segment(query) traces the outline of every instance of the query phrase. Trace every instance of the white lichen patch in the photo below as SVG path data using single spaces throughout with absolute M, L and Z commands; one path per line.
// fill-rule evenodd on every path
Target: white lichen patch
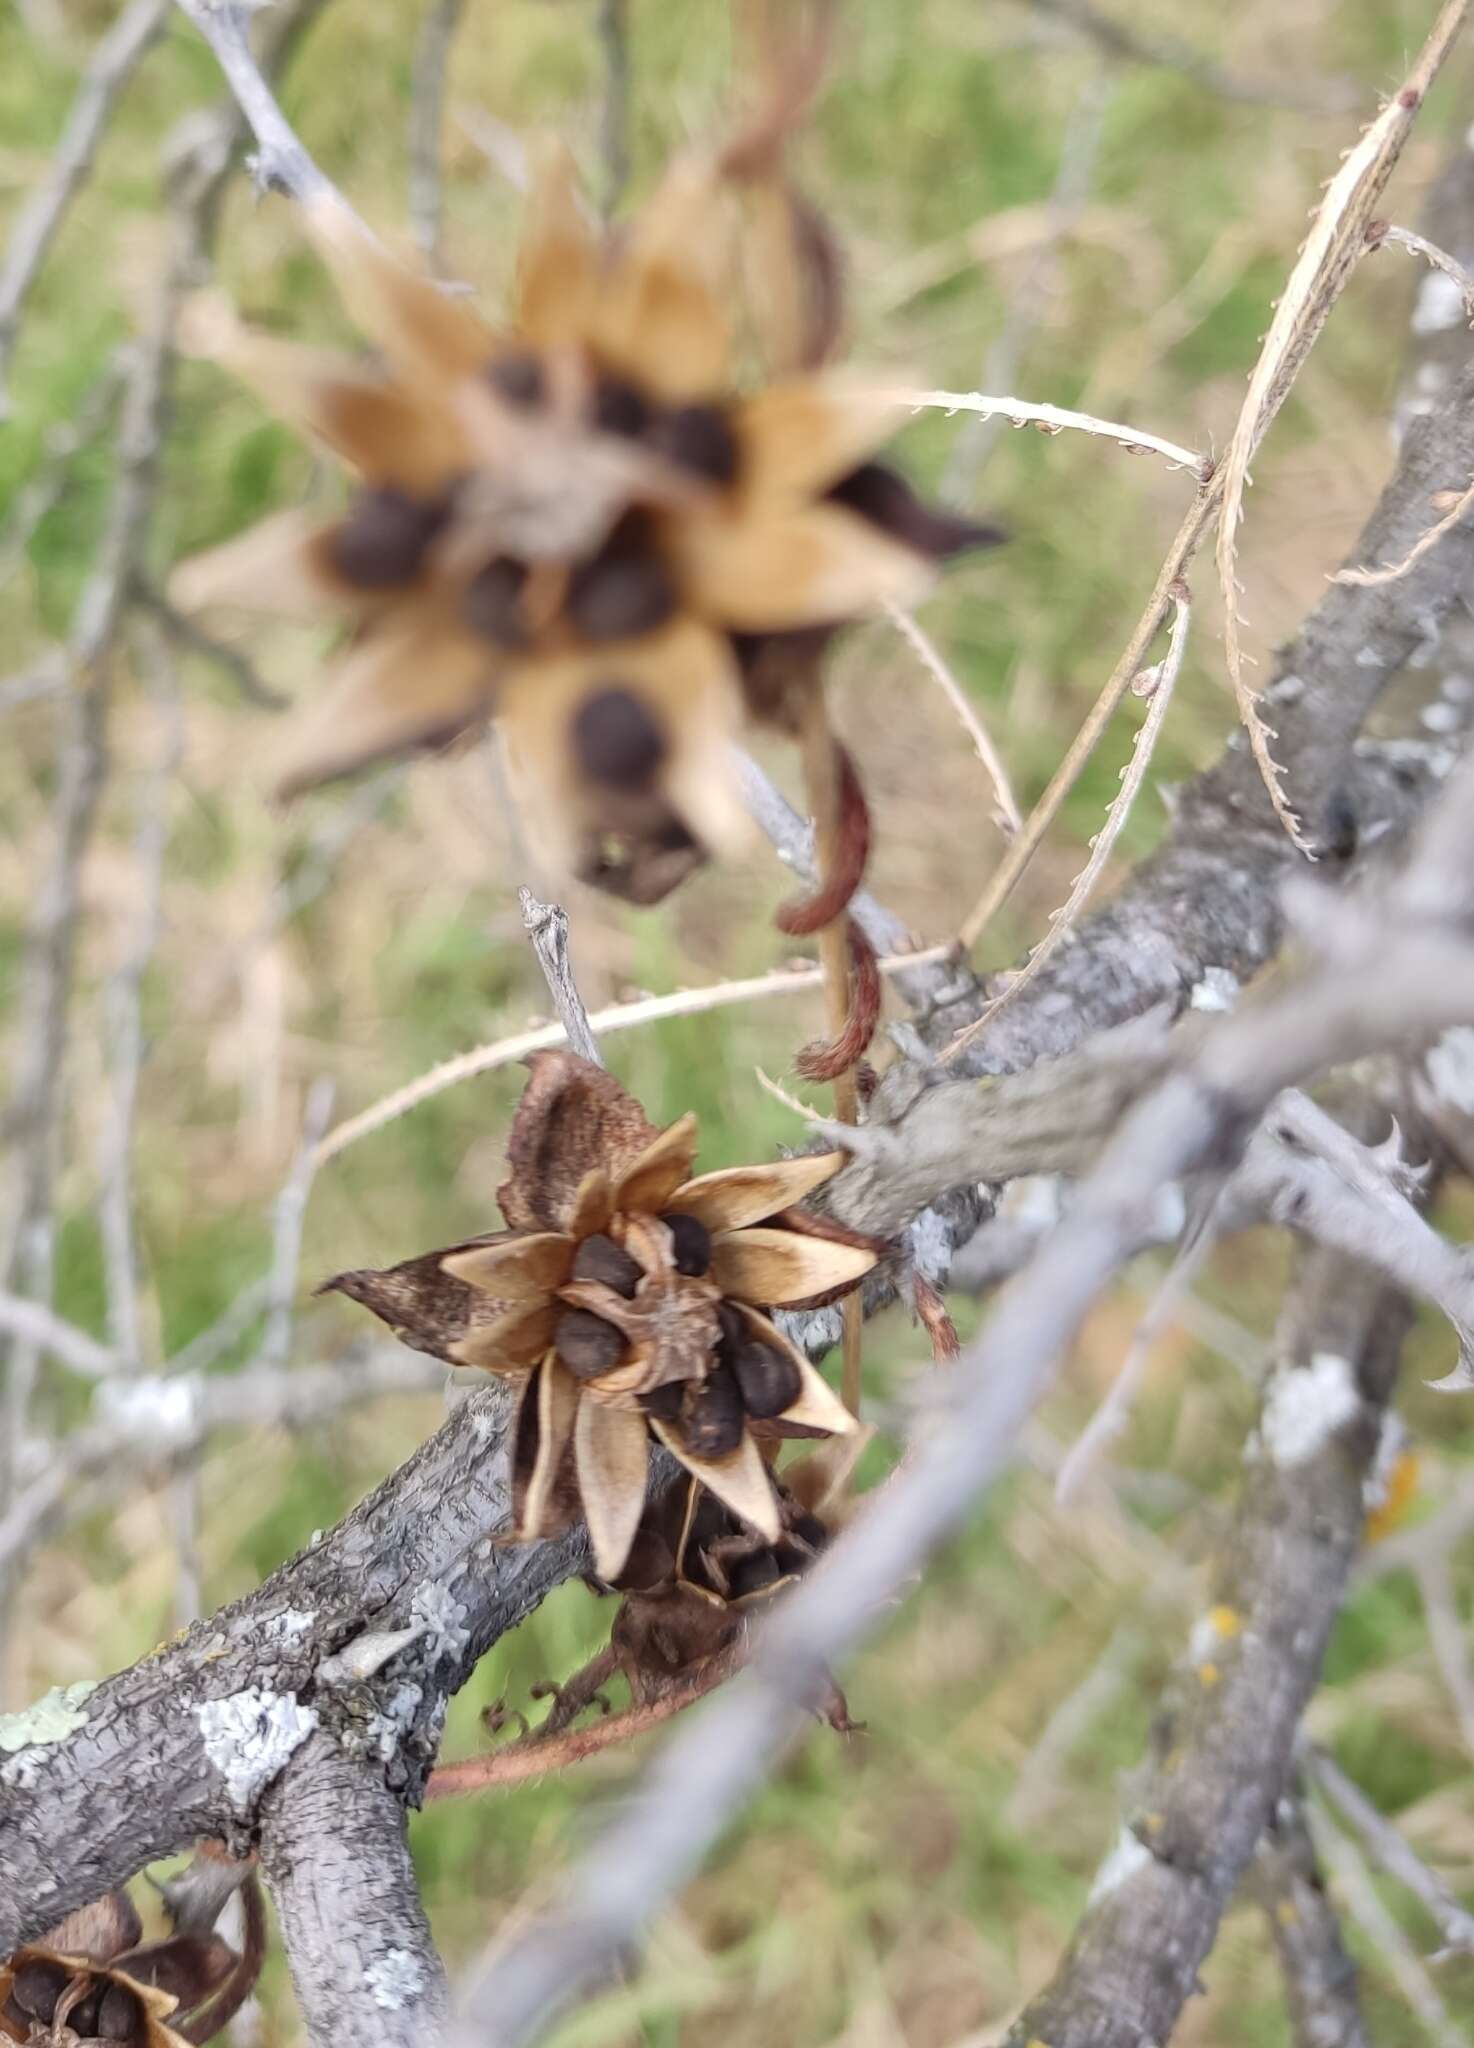
M 1464 1114 L 1474 1114 L 1474 1028 L 1459 1026 L 1446 1031 L 1426 1055 L 1425 1066 L 1429 1079 L 1440 1099 L 1450 1107 Z
M 1271 1383 L 1266 1394 L 1257 1437 L 1264 1455 L 1282 1470 L 1301 1466 L 1317 1454 L 1335 1433 L 1358 1415 L 1362 1401 L 1349 1360 L 1332 1352 L 1315 1353 L 1307 1365 L 1281 1371 Z
M 84 1681 L 65 1688 L 55 1688 L 28 1708 L 14 1714 L 0 1716 L 0 1752 L 12 1754 L 61 1742 L 85 1724 L 88 1718 L 83 1705 L 96 1688 L 97 1681 Z
M 102 1382 L 94 1398 L 99 1414 L 128 1442 L 142 1448 L 166 1452 L 187 1442 L 194 1433 L 198 1407 L 198 1385 L 193 1375 L 174 1378 L 146 1376 L 131 1380 Z
M 294 1695 L 280 1695 L 257 1686 L 227 1697 L 198 1703 L 194 1709 L 208 1760 L 223 1777 L 231 1803 L 242 1815 L 249 1815 L 264 1790 L 318 1725 L 317 1712 L 302 1705 Z
M 426 1651 L 428 1661 L 432 1666 L 443 1659 L 459 1655 L 469 1642 L 469 1631 L 464 1625 L 467 1609 L 465 1605 L 455 1600 L 447 1588 L 432 1579 L 422 1583 L 416 1590 L 411 1605 L 412 1621 L 427 1638 Z
M 1093 1905 L 1107 1897 L 1133 1878 L 1153 1861 L 1151 1852 L 1128 1827 L 1123 1826 L 1114 1845 L 1097 1872 L 1089 1897 L 1089 1903 Z
M 425 1971 L 418 1958 L 402 1948 L 392 1946 L 365 1968 L 364 1981 L 375 2004 L 385 2011 L 401 2011 L 418 1999 L 425 1988 Z
M 1427 335 L 1448 330 L 1466 318 L 1463 293 L 1457 282 L 1443 271 L 1433 271 L 1424 278 L 1417 296 L 1412 317 L 1412 331 L 1418 335 Z
M 1232 972 L 1222 967 L 1210 965 L 1206 967 L 1200 980 L 1193 986 L 1190 996 L 1190 1006 L 1193 1010 L 1212 1013 L 1225 1013 L 1232 1010 L 1240 990 L 1240 983 Z
M 315 1612 L 288 1607 L 268 1617 L 263 1625 L 261 1633 L 268 1642 L 280 1645 L 291 1645 L 310 1632 L 316 1620 Z
M 1424 707 L 1420 714 L 1420 721 L 1425 729 L 1436 734 L 1449 734 L 1459 731 L 1464 723 L 1464 715 L 1457 705 L 1439 700 Z

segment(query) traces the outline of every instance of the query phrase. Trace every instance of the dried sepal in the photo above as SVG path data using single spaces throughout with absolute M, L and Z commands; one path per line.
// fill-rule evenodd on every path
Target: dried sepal
M 589 1529 L 597 1572 L 606 1578 L 619 1571 L 627 1557 L 643 1511 L 649 1458 L 648 1434 L 643 1414 L 584 1399 L 579 1405 L 573 1440 L 579 1495 Z
M 742 1302 L 772 1306 L 794 1306 L 851 1287 L 875 1266 L 875 1255 L 847 1245 L 788 1231 L 755 1226 L 718 1237 L 713 1245 L 712 1276 L 722 1293 Z
M 734 1513 L 771 1540 L 776 1540 L 780 1527 L 778 1507 L 769 1472 L 753 1439 L 745 1432 L 737 1449 L 723 1458 L 706 1458 L 692 1452 L 674 1427 L 652 1421 L 652 1431 L 688 1471 Z
M 778 1215 L 780 1211 L 799 1204 L 834 1176 L 846 1162 L 847 1155 L 839 1151 L 780 1160 L 769 1164 L 718 1170 L 686 1182 L 672 1192 L 669 1205 L 673 1210 L 692 1215 L 713 1232 L 742 1229 Z
M 579 1385 L 550 1351 L 527 1384 L 519 1406 L 514 1443 L 513 1474 L 513 1504 L 518 1533 L 525 1541 L 556 1533 L 570 1521 L 573 1511 L 565 1482 L 564 1468 L 579 1405 Z
M 527 1062 L 530 1076 L 512 1123 L 507 1146 L 509 1173 L 497 1194 L 508 1224 L 516 1231 L 563 1231 L 587 1175 L 621 1174 L 660 1135 L 638 1104 L 612 1075 L 564 1050 L 534 1053 Z

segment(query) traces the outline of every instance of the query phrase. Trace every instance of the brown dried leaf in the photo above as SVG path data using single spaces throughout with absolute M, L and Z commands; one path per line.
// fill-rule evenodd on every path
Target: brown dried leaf
M 445 1260 L 501 1240 L 500 1236 L 487 1236 L 425 1254 L 384 1270 L 364 1269 L 340 1273 L 323 1283 L 318 1293 L 340 1292 L 380 1317 L 405 1344 L 451 1364 L 459 1363 L 459 1348 L 478 1334 L 503 1322 L 512 1303 L 500 1302 L 444 1271 Z

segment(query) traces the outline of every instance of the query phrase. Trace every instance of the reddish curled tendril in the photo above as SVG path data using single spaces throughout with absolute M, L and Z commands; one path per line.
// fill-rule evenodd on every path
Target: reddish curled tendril
M 792 937 L 811 936 L 841 916 L 859 888 L 869 856 L 871 837 L 870 813 L 858 772 L 847 749 L 838 740 L 834 741 L 838 776 L 839 818 L 834 867 L 811 896 L 791 900 L 780 906 L 774 917 L 779 930 Z
M 855 1066 L 874 1038 L 881 1010 L 881 980 L 874 950 L 852 918 L 847 925 L 851 964 L 848 1012 L 843 1030 L 833 1040 L 812 1042 L 799 1050 L 794 1062 L 796 1072 L 807 1081 L 831 1081 Z

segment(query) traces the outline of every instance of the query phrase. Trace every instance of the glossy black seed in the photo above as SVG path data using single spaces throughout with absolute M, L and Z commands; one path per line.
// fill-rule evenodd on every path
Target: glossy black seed
M 803 1382 L 796 1362 L 772 1345 L 754 1337 L 749 1337 L 733 1350 L 732 1365 L 748 1414 L 758 1419 L 771 1419 L 783 1413 L 798 1397 Z
M 546 379 L 541 361 L 533 353 L 516 353 L 502 358 L 491 365 L 487 372 L 488 381 L 509 404 L 522 409 L 530 409 L 543 404 L 546 394 Z
M 589 778 L 619 789 L 635 790 L 648 782 L 666 754 L 666 737 L 646 705 L 631 690 L 613 683 L 583 701 L 572 721 L 571 736 L 576 758 Z
M 685 1388 L 681 1382 L 669 1382 L 639 1396 L 639 1404 L 644 1413 L 656 1420 L 666 1424 L 674 1424 L 679 1418 L 683 1403 Z
M 463 600 L 463 617 L 470 628 L 498 647 L 515 651 L 526 647 L 529 636 L 522 610 L 522 598 L 528 574 L 526 565 L 510 557 L 499 557 L 487 564 L 468 585 Z
M 43 1960 L 31 1960 L 22 1965 L 16 1972 L 12 1983 L 10 1996 L 23 2014 L 48 2023 L 60 1997 L 70 1980 L 68 1973 L 61 1965 Z
M 372 591 L 391 589 L 412 582 L 421 568 L 426 549 L 448 517 L 447 499 L 421 500 L 394 486 L 364 490 L 350 507 L 346 518 L 332 534 L 328 546 L 332 567 L 355 588 Z
M 597 429 L 626 438 L 638 438 L 647 433 L 654 417 L 652 406 L 638 387 L 626 380 L 610 375 L 599 378 L 594 395 L 594 421 Z
M 879 463 L 868 463 L 858 468 L 830 489 L 828 496 L 896 540 L 928 558 L 943 559 L 972 548 L 996 545 L 1008 538 L 1002 529 L 928 506 L 898 473 Z
M 734 1452 L 742 1441 L 745 1425 L 743 1400 L 736 1378 L 728 1367 L 719 1364 L 701 1385 L 690 1388 L 680 1428 L 682 1443 L 692 1455 L 707 1458 L 721 1458 Z
M 719 408 L 709 405 L 689 405 L 658 414 L 648 435 L 651 446 L 677 466 L 712 483 L 724 486 L 735 482 L 740 462 L 737 440 L 725 415 Z
M 135 2041 L 142 2034 L 144 2017 L 142 2003 L 135 1994 L 125 1986 L 115 1983 L 108 1986 L 101 1999 L 95 2025 L 96 2038 L 104 2041 L 128 2043 Z
M 581 1379 L 596 1379 L 619 1363 L 625 1352 L 625 1341 L 621 1333 L 611 1324 L 586 1309 L 570 1308 L 563 1311 L 555 1325 L 554 1343 L 558 1356 L 566 1367 Z
M 674 1263 L 678 1272 L 689 1277 L 703 1277 L 709 1269 L 711 1261 L 711 1236 L 707 1228 L 697 1217 L 680 1212 L 670 1212 L 659 1218 L 671 1232 Z
M 763 1549 L 750 1556 L 739 1559 L 728 1568 L 728 1577 L 731 1594 L 734 1599 L 746 1597 L 762 1591 L 776 1583 L 783 1574 L 779 1563 L 772 1549 Z
M 572 1279 L 600 1283 L 626 1299 L 633 1299 L 644 1271 L 635 1259 L 606 1234 L 598 1233 L 584 1240 L 580 1245 L 572 1267 Z
M 655 630 L 673 615 L 678 600 L 675 585 L 656 548 L 650 520 L 636 511 L 620 521 L 596 556 L 575 568 L 569 582 L 566 606 L 570 621 L 585 640 L 597 641 L 635 637 Z

